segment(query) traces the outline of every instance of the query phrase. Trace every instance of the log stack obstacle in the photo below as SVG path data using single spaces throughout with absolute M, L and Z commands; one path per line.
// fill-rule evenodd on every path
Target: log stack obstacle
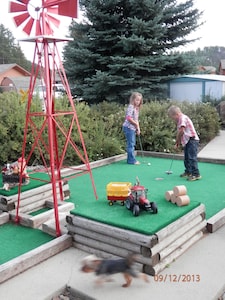
M 117 257 L 125 257 L 128 252 L 134 252 L 139 254 L 139 258 L 138 263 L 141 270 L 147 274 L 154 276 L 164 269 L 167 265 L 171 263 L 192 245 L 202 238 L 206 226 L 205 213 L 205 206 L 202 204 L 161 230 L 152 235 L 147 235 L 101 223 L 96 221 L 87 219 L 76 215 L 71 215 L 66 218 L 68 233 L 73 237 L 73 246 L 88 253 L 91 253 L 104 258 Z
M 165 192 L 165 198 L 166 200 L 171 202 L 177 205 L 178 206 L 185 206 L 189 204 L 190 202 L 190 198 L 187 194 L 187 189 L 185 185 L 181 185 L 179 186 L 174 186 L 173 190 L 169 190 Z
M 52 192 L 52 184 L 46 184 L 36 188 L 32 189 L 21 193 L 19 212 L 20 220 L 20 224 L 28 227 L 37 228 L 51 235 L 56 236 L 56 232 L 54 218 L 54 206 Z M 0 220 L 3 219 L 8 221 L 11 220 L 15 220 L 16 217 L 18 194 L 10 196 L 0 196 L 0 210 L 4 213 Z M 70 202 L 60 201 L 58 203 L 59 220 L 65 228 L 66 221 L 65 220 L 67 215 L 69 214 L 70 210 L 74 209 L 74 204 Z M 70 196 L 70 192 L 69 185 L 66 180 L 63 184 L 63 200 L 69 200 Z M 57 192 L 58 199 L 60 199 L 60 192 L 58 187 Z M 40 213 L 34 214 L 32 213 L 40 211 Z M 63 232 L 64 234 L 66 230 L 64 227 Z

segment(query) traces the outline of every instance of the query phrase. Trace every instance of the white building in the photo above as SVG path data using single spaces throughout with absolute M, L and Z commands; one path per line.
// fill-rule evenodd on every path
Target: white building
M 205 99 L 205 97 L 210 97 L 210 99 L 215 100 L 215 99 L 220 100 L 225 94 L 225 75 L 205 74 L 199 74 L 197 75 L 188 75 L 180 76 L 172 80 L 168 81 L 168 96 L 171 100 L 182 101 L 197 102 L 201 101 Z

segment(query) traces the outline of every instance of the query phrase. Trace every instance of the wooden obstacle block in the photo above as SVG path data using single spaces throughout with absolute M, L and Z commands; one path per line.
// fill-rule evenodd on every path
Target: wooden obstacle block
M 174 193 L 171 195 L 171 201 L 174 205 L 176 202 L 176 198 L 177 198 Z
M 187 189 L 185 185 L 181 185 L 179 186 L 175 186 L 173 189 L 174 195 L 178 197 L 179 196 L 186 195 L 187 193 Z
M 25 226 L 34 228 L 38 228 L 45 222 L 46 222 L 51 219 L 54 218 L 55 213 L 54 212 L 54 208 L 44 212 L 34 216 L 30 215 L 26 213 L 19 213 L 19 223 Z M 69 202 L 62 202 L 58 207 L 58 213 L 68 212 L 66 213 L 68 214 L 70 210 L 74 209 L 74 204 Z M 10 215 L 13 220 L 15 220 L 16 216 L 16 210 L 15 210 L 11 212 L 10 211 Z
M 185 206 L 189 204 L 190 203 L 190 199 L 188 195 L 187 194 L 187 190 L 186 186 L 182 185 L 178 186 L 176 186 L 172 189 L 174 190 L 169 190 L 165 192 L 165 198 L 166 200 L 178 205 L 179 206 Z
M 56 227 L 55 220 L 56 219 L 52 218 L 51 219 L 47 221 L 42 224 L 42 231 L 52 236 L 57 236 L 56 231 Z M 68 230 L 67 231 L 66 221 L 66 217 L 68 214 L 68 212 L 60 212 L 59 215 L 59 219 L 61 234 L 66 234 Z
M 53 200 L 52 191 L 52 185 L 50 184 L 45 184 L 45 185 L 20 193 L 20 201 L 19 205 L 22 213 L 32 212 L 44 206 L 42 204 L 49 200 Z M 17 208 L 18 204 L 18 194 L 14 194 L 16 195 L 0 197 L 0 209 L 4 210 L 5 211 L 11 211 Z M 58 186 L 56 189 L 57 196 L 60 200 L 65 200 L 69 199 L 70 195 L 70 192 L 68 182 L 64 182 L 62 187 L 63 193 L 63 199 L 60 199 L 60 191 Z
M 211 233 L 215 232 L 217 230 L 225 224 L 225 209 L 223 209 L 212 217 L 207 220 L 207 231 Z
M 167 201 L 171 201 L 171 197 L 173 194 L 173 190 L 168 190 L 170 191 L 166 191 L 165 194 L 165 198 Z
M 30 219 L 32 223 L 32 227 L 35 228 L 39 228 L 43 223 L 52 218 L 54 218 L 54 209 L 49 209 L 51 210 L 47 211 L 35 216 L 31 216 Z M 58 206 L 58 212 L 67 212 L 67 214 L 70 210 L 74 209 L 74 205 L 73 203 L 65 202 Z
M 0 225 L 7 223 L 9 220 L 9 213 L 7 212 L 3 212 L 1 213 L 0 214 Z
M 188 195 L 184 195 L 176 197 L 176 202 L 177 206 L 185 206 L 189 204 L 190 203 L 190 199 Z

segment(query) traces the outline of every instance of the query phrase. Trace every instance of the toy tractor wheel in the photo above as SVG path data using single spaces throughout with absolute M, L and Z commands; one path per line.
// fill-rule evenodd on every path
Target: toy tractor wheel
M 153 214 L 157 214 L 158 212 L 158 208 L 155 202 L 151 202 L 151 207 Z
M 113 201 L 109 201 L 109 206 L 112 206 L 113 205 Z
M 138 205 L 134 205 L 133 210 L 133 214 L 134 216 L 138 216 L 140 211 L 140 209 Z
M 133 208 L 133 202 L 128 198 L 127 200 L 126 198 L 125 205 L 128 210 L 132 210 Z

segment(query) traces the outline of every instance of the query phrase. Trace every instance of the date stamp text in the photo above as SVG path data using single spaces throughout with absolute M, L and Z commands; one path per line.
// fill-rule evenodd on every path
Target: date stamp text
M 181 282 L 186 283 L 194 282 L 199 283 L 201 280 L 201 278 L 199 274 L 159 274 L 154 276 L 154 281 L 157 282 L 166 282 L 177 283 Z

